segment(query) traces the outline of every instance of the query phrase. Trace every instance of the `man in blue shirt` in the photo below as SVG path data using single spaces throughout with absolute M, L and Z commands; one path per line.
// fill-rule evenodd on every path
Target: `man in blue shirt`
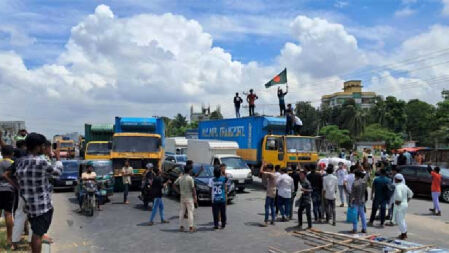
M 386 206 L 389 200 L 389 188 L 392 183 L 390 178 L 387 177 L 387 173 L 384 167 L 380 171 L 380 176 L 375 178 L 372 186 L 371 199 L 373 202 L 371 216 L 369 221 L 368 226 L 372 226 L 376 216 L 378 210 L 380 205 L 380 211 L 381 227 L 384 226 L 386 210 Z
M 214 229 L 218 229 L 219 217 L 221 217 L 221 228 L 224 229 L 226 224 L 226 207 L 227 195 L 226 197 L 227 190 L 226 181 L 226 177 L 221 176 L 221 172 L 219 168 L 214 168 L 214 178 L 210 179 L 209 186 L 211 189 L 211 194 L 212 208 L 214 223 Z

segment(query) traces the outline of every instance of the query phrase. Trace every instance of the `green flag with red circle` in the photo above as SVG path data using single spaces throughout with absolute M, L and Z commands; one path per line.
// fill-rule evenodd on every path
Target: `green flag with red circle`
M 266 88 L 268 88 L 275 85 L 286 84 L 287 82 L 287 72 L 286 67 L 283 71 L 274 77 L 268 82 L 265 85 Z

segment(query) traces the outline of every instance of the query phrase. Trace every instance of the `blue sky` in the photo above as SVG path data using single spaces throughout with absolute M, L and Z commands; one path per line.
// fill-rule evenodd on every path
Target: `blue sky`
M 439 0 L 417 1 L 395 1 L 391 0 L 369 1 L 365 0 L 357 1 L 312 0 L 298 1 L 157 1 L 47 1 L 15 1 L 1 0 L 0 23 L 3 27 L 10 27 L 33 38 L 35 42 L 30 46 L 13 45 L 6 43 L 0 43 L 0 49 L 7 50 L 15 50 L 23 56 L 27 66 L 34 67 L 51 62 L 62 52 L 70 34 L 70 29 L 75 25 L 85 16 L 92 13 L 96 6 L 107 3 L 118 17 L 129 17 L 137 14 L 148 13 L 161 14 L 169 12 L 198 20 L 206 31 L 214 35 L 214 45 L 221 47 L 230 52 L 236 60 L 243 62 L 255 61 L 265 64 L 271 64 L 287 40 L 291 39 L 288 23 L 298 15 L 303 15 L 320 17 L 345 25 L 357 38 L 360 47 L 374 50 L 389 52 L 399 45 L 402 41 L 414 34 L 424 31 L 431 25 L 436 23 L 447 24 L 449 20 L 441 15 L 442 4 Z M 252 25 L 245 22 L 250 18 L 256 23 L 261 20 L 268 22 L 272 20 L 279 25 L 277 34 L 273 26 L 262 35 L 264 27 L 255 25 L 253 31 L 230 31 L 220 31 L 219 26 L 210 24 L 211 17 L 226 17 L 242 26 Z M 394 14 L 407 8 L 413 13 L 408 16 L 400 17 Z M 368 29 L 378 27 L 386 34 L 363 34 L 370 33 Z M 9 35 L 4 32 L 0 32 L 0 39 L 6 39 Z M 383 41 L 381 46 L 377 43 L 376 38 Z
M 178 0 L 77 1 L 71 0 L 36 1 L 20 0 L 0 0 L 0 119 L 26 120 L 30 127 L 46 133 L 55 133 L 62 129 L 79 132 L 85 122 L 110 123 L 115 116 L 163 115 L 171 117 L 178 112 L 188 116 L 191 104 L 198 108 L 203 104 L 220 105 L 225 117 L 233 116 L 231 101 L 233 93 L 255 89 L 259 96 L 258 109 L 267 114 L 277 114 L 276 96 L 272 89 L 264 89 L 263 84 L 284 68 L 288 68 L 289 90 L 288 101 L 293 103 L 304 100 L 319 106 L 321 96 L 341 90 L 344 80 L 360 79 L 367 90 L 374 91 L 383 96 L 393 95 L 405 100 L 416 98 L 435 104 L 441 99 L 440 93 L 449 80 L 449 0 L 361 0 L 357 1 L 339 0 L 266 1 L 262 0 L 210 0 L 206 1 Z M 71 121 L 60 121 L 67 118 Z

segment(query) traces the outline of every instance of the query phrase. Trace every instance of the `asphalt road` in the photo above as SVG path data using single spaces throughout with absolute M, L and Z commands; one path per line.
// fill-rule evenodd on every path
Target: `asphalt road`
M 129 198 L 131 203 L 127 205 L 122 204 L 122 194 L 116 193 L 112 198 L 112 202 L 103 206 L 104 211 L 98 212 L 92 217 L 86 217 L 75 212 L 77 206 L 73 193 L 69 192 L 60 192 L 53 195 L 55 210 L 54 220 L 49 233 L 56 240 L 52 247 L 52 252 L 202 252 L 266 252 L 270 245 L 290 252 L 302 249 L 309 248 L 301 240 L 288 234 L 296 225 L 296 214 L 293 221 L 282 223 L 278 222 L 275 226 L 261 227 L 263 220 L 265 192 L 258 182 L 243 193 L 239 194 L 232 204 L 227 208 L 228 222 L 225 230 L 213 231 L 211 206 L 203 205 L 196 209 L 195 220 L 198 229 L 197 233 L 178 232 L 178 221 L 179 201 L 173 198 L 164 198 L 165 210 L 165 215 L 171 224 L 160 224 L 158 215 L 156 219 L 157 223 L 151 227 L 141 225 L 149 220 L 150 212 L 141 210 L 141 202 L 137 198 L 138 192 L 131 192 Z M 448 204 L 442 203 L 443 216 L 439 217 L 429 215 L 428 209 L 432 203 L 430 199 L 415 199 L 411 202 L 407 218 L 409 229 L 409 241 L 436 245 L 440 247 L 449 248 L 449 219 Z M 352 225 L 344 222 L 346 208 L 337 208 L 337 227 L 322 224 L 314 225 L 318 229 L 335 232 L 346 232 L 352 229 Z M 388 227 L 381 229 L 375 227 L 367 229 L 370 234 L 380 234 L 390 238 L 399 235 L 398 227 Z

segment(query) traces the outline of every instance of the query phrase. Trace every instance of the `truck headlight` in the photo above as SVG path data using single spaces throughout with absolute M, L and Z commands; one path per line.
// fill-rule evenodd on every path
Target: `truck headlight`
M 250 171 L 247 176 L 247 178 L 252 178 L 252 173 Z
M 209 189 L 209 187 L 207 185 L 199 184 L 197 186 L 199 190 L 208 191 Z

